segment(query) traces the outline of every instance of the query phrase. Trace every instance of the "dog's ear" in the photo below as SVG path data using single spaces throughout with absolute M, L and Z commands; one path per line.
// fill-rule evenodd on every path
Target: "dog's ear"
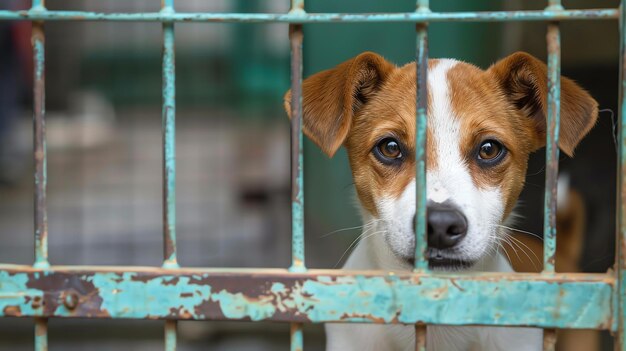
M 534 140 L 535 149 L 545 146 L 546 131 L 547 101 L 548 92 L 547 83 L 547 67 L 543 62 L 524 52 L 517 52 L 501 60 L 490 67 L 488 71 L 494 74 L 504 93 L 517 109 L 532 120 L 535 129 Z M 565 77 L 561 77 L 561 104 L 559 146 L 568 156 L 573 156 L 574 149 L 595 124 L 598 114 L 597 102 L 583 89 L 573 81 Z
M 332 157 L 346 139 L 353 121 L 353 117 L 357 112 L 379 89 L 389 74 L 396 67 L 379 55 L 371 52 L 365 52 L 328 70 L 313 75 L 303 81 L 303 94 L 302 98 L 303 110 L 303 132 L 329 156 Z M 291 119 L 291 90 L 285 94 L 284 101 L 285 109 Z

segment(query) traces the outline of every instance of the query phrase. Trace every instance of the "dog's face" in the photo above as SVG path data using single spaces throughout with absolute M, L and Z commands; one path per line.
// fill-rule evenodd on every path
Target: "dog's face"
M 427 180 L 429 264 L 434 268 L 452 269 L 472 265 L 497 245 L 500 226 L 511 212 L 523 187 L 529 154 L 545 145 L 546 125 L 547 71 L 544 64 L 528 54 L 516 53 L 500 61 L 484 71 L 472 65 L 454 60 L 430 60 L 428 70 Z M 389 250 L 402 262 L 411 262 L 414 253 L 416 77 L 415 64 L 396 67 L 376 54 L 364 53 L 329 70 L 314 75 L 303 82 L 303 126 L 305 134 L 331 157 L 342 144 L 347 148 L 358 197 L 367 216 L 375 220 L 377 228 L 382 231 Z M 597 103 L 581 88 L 567 78 L 561 78 L 561 105 L 560 148 L 571 157 L 575 147 L 594 124 L 597 117 Z M 290 92 L 286 96 L 286 107 L 290 112 Z

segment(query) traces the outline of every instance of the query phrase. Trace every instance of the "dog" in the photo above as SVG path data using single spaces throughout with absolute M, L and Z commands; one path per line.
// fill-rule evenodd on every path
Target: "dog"
M 499 248 L 507 234 L 506 226 L 524 184 L 529 154 L 545 146 L 547 105 L 547 66 L 527 53 L 517 52 L 483 70 L 468 63 L 450 59 L 432 59 L 428 61 L 427 144 L 426 157 L 428 245 L 427 256 L 430 269 L 438 271 L 470 271 L 513 272 L 512 266 Z M 364 224 L 364 235 L 344 265 L 345 270 L 409 271 L 413 268 L 415 241 L 415 192 L 416 63 L 398 67 L 373 52 L 365 52 L 328 70 L 317 73 L 304 80 L 302 85 L 303 133 L 331 158 L 342 145 L 346 148 Z M 427 331 L 427 350 L 455 351 L 482 350 L 530 351 L 542 349 L 542 330 L 535 328 L 513 328 L 478 326 L 428 326 Z M 414 326 L 363 324 L 326 324 L 327 351 L 414 350 Z M 561 114 L 559 148 L 571 157 L 576 146 L 595 124 L 598 113 L 597 102 L 582 88 L 570 79 L 561 77 Z M 285 94 L 285 109 L 291 113 L 291 91 Z

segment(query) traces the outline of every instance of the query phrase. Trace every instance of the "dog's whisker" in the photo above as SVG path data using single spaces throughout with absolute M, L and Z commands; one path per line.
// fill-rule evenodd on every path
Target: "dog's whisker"
M 384 233 L 386 231 L 382 230 L 381 231 L 377 231 L 364 236 L 367 232 L 365 232 L 360 235 L 355 239 L 352 242 L 344 252 L 336 263 L 333 267 L 333 269 L 335 269 L 352 248 L 356 246 L 356 244 L 362 240 L 364 240 L 378 234 Z
M 542 241 L 543 241 L 543 238 L 539 235 L 531 232 L 518 229 L 514 228 L 504 225 L 495 224 L 494 226 L 496 227 L 500 227 L 506 229 L 524 234 L 528 234 L 529 235 L 537 238 Z
M 369 226 L 373 225 L 382 220 L 379 219 L 374 219 L 362 225 L 358 226 L 344 228 L 333 231 L 319 236 L 319 238 L 324 238 L 329 236 L 340 232 L 354 230 L 368 227 Z
M 514 237 L 509 235 L 509 238 L 513 240 L 512 242 L 516 244 L 529 259 L 530 261 L 533 265 L 535 269 L 538 269 L 538 267 L 535 263 L 542 265 L 542 261 L 530 247 L 520 240 Z M 529 252 L 534 256 L 535 260 L 533 260 L 530 256 L 527 251 L 531 251 Z M 523 245 L 523 247 L 521 246 L 519 245 Z

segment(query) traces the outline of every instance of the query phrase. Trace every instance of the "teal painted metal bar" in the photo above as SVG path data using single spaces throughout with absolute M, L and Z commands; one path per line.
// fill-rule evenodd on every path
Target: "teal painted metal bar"
M 304 200 L 303 151 L 302 147 L 303 143 L 302 124 L 302 52 L 303 34 L 301 25 L 290 25 L 289 34 L 291 45 L 291 174 L 292 228 L 292 264 L 290 270 L 295 271 L 301 271 L 305 270 L 304 233 Z M 301 9 L 295 8 L 294 11 L 304 11 Z
M 544 265 L 543 269 L 544 273 L 553 273 L 555 269 L 556 235 L 556 212 L 559 147 L 558 147 L 560 116 L 560 50 L 560 32 L 558 23 L 550 22 L 547 29 L 548 71 L 547 84 L 548 88 L 547 109 L 546 148 L 546 171 L 544 201 Z M 554 11 L 558 11 L 563 9 L 559 1 L 551 0 L 548 8 Z
M 303 351 L 304 347 L 304 339 L 303 334 L 302 323 L 291 323 L 290 330 L 290 351 Z
M 619 23 L 620 39 L 619 73 L 620 77 L 619 92 L 619 107 L 618 130 L 619 131 L 617 177 L 617 194 L 616 205 L 617 211 L 616 215 L 617 219 L 616 228 L 616 266 L 617 270 L 616 275 L 618 285 L 615 292 L 614 297 L 615 304 L 617 308 L 615 313 L 614 326 L 617 330 L 615 346 L 615 350 L 626 351 L 626 202 L 626 179 L 625 175 L 626 171 L 626 106 L 626 3 L 622 0 L 620 3 L 621 15 Z
M 160 12 L 146 13 L 108 13 L 73 11 L 48 11 L 44 12 L 26 11 L 0 11 L 0 20 L 43 20 L 88 21 L 137 21 L 160 22 L 222 22 L 273 23 L 277 22 L 290 23 L 346 23 L 367 22 L 371 23 L 382 22 L 449 22 L 453 21 L 476 22 L 523 21 L 578 20 L 609 19 L 616 19 L 620 16 L 618 9 L 587 9 L 583 10 L 549 11 L 505 11 L 483 12 L 440 12 L 422 13 L 416 12 L 394 13 L 354 14 L 330 13 L 291 13 L 287 14 L 269 13 L 164 13 Z
M 35 318 L 35 328 L 34 347 L 35 351 L 48 351 L 48 332 L 47 334 L 48 327 L 47 318 Z
M 34 79 L 33 86 L 33 137 L 34 173 L 34 241 L 35 245 L 34 254 L 34 267 L 45 269 L 49 267 L 48 254 L 48 229 L 47 206 L 47 157 L 45 115 L 45 35 L 43 22 L 32 22 L 31 42 L 33 50 L 33 75 Z M 35 318 L 35 329 L 34 338 L 36 351 L 48 351 L 48 324 L 46 318 Z M 32 0 L 31 12 L 41 12 L 46 10 L 44 0 Z
M 417 32 L 416 53 L 416 88 L 416 133 L 415 150 L 416 178 L 415 176 L 416 188 L 415 255 L 415 271 L 425 271 L 428 267 L 428 260 L 426 256 L 427 247 L 426 200 L 426 140 L 427 118 L 427 83 L 428 61 L 428 28 L 426 23 L 416 25 Z M 428 0 L 418 0 L 417 5 L 417 13 L 430 13 Z
M 292 228 L 292 263 L 289 271 L 296 272 L 306 272 L 305 259 L 304 234 L 304 174 L 302 118 L 303 111 L 302 106 L 303 42 L 303 29 L 301 24 L 290 24 L 289 29 L 289 34 L 291 54 L 291 117 L 291 174 Z M 291 323 L 290 330 L 290 351 L 302 351 L 304 347 L 303 342 L 304 337 L 301 323 Z M 304 0 L 292 0 L 289 13 L 299 16 L 305 15 L 305 5 Z
M 164 257 L 164 261 L 163 265 L 167 267 L 177 267 L 176 232 L 176 198 L 175 194 L 176 182 L 176 162 L 175 139 L 175 60 L 174 27 L 174 23 L 163 23 L 163 60 L 162 64 L 163 84 L 162 90 L 163 98 L 162 116 L 163 132 L 163 156 L 164 160 L 163 175 L 163 207 Z M 166 6 L 161 10 L 166 13 L 173 13 L 173 7 L 171 6 L 172 0 L 165 2 Z
M 36 269 L 31 266 L 0 265 L 0 284 L 4 296 L 0 301 L 0 316 L 156 319 L 237 320 L 307 323 L 335 322 L 425 324 L 527 325 L 552 328 L 611 329 L 614 309 L 611 299 L 616 282 L 612 274 L 556 274 L 552 275 L 485 273 L 471 275 L 461 274 L 354 272 L 347 273 L 335 270 L 310 270 L 298 274 L 284 269 L 166 269 L 155 267 L 53 267 L 47 270 Z M 75 295 L 76 304 L 65 305 L 63 297 L 69 293 Z
M 163 217 L 164 252 L 163 268 L 178 268 L 176 233 L 176 177 L 175 118 L 175 41 L 174 22 L 163 22 L 162 78 L 163 82 L 162 92 L 163 96 L 162 118 L 163 138 Z M 164 329 L 165 351 L 175 351 L 177 347 L 177 322 L 173 320 L 165 320 Z M 174 13 L 174 0 L 163 0 L 161 13 Z

